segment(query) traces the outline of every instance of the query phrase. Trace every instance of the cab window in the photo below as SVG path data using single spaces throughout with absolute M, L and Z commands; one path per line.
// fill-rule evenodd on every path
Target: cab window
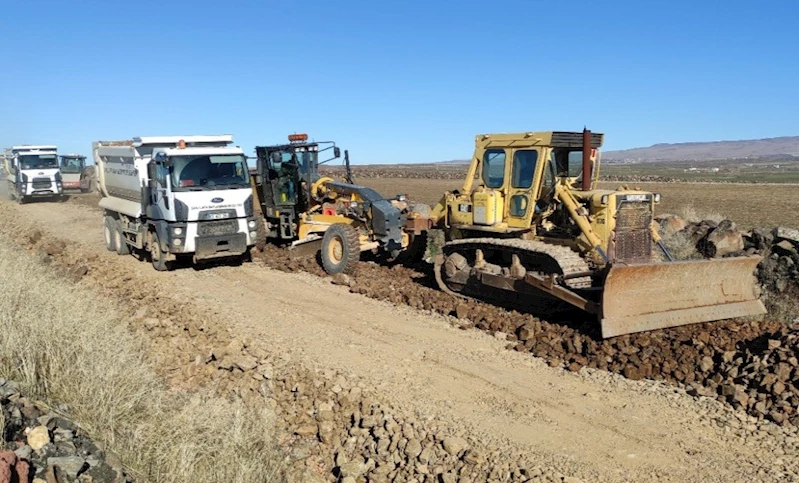
M 580 177 L 582 173 L 582 150 L 555 149 L 552 153 L 552 158 L 555 162 L 558 176 L 561 177 L 572 177 L 570 178 Z
M 533 180 L 538 159 L 538 151 L 534 150 L 521 150 L 514 153 L 513 161 L 512 180 L 512 187 L 524 189 L 532 187 Z
M 491 188 L 501 188 L 504 183 L 506 156 L 504 149 L 490 149 L 485 151 L 482 166 L 482 178 L 486 187 Z

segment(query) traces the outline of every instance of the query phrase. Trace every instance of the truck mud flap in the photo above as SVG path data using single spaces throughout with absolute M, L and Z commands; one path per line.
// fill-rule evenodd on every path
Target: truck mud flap
M 194 257 L 195 261 L 211 259 L 216 258 L 242 255 L 246 252 L 247 246 L 246 234 L 242 233 L 227 235 L 211 236 L 195 237 L 195 253 Z
M 620 335 L 683 325 L 740 317 L 761 315 L 767 312 L 760 298 L 760 288 L 753 273 L 762 257 L 754 256 L 710 260 L 611 266 L 606 278 L 601 303 L 601 319 L 602 336 L 606 338 Z

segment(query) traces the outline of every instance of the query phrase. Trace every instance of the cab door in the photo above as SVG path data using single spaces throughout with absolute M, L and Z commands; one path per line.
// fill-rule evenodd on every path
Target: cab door
M 505 210 L 507 214 L 507 223 L 509 227 L 526 228 L 530 226 L 530 221 L 534 212 L 537 192 L 540 181 L 540 168 L 542 164 L 540 148 L 513 149 L 509 170 L 509 176 L 507 185 L 506 202 Z

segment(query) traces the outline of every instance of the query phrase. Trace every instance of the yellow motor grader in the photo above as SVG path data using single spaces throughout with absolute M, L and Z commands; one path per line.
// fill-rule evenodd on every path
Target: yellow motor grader
M 357 266 L 362 252 L 370 251 L 387 260 L 393 260 L 410 255 L 411 251 L 419 247 L 429 226 L 429 218 L 413 211 L 403 196 L 386 198 L 370 188 L 352 182 L 348 151 L 344 151 L 346 174 L 343 181 L 320 175 L 319 165 L 341 157 L 340 149 L 331 141 L 309 141 L 307 134 L 293 134 L 288 136 L 289 144 L 256 147 L 257 165 L 251 177 L 254 190 L 259 200 L 268 241 L 288 245 L 293 256 L 319 254 L 324 269 L 328 274 L 351 273 Z M 319 161 L 320 154 L 332 150 L 330 159 Z
M 474 154 L 461 191 L 447 192 L 431 214 L 436 226 L 445 231 L 446 241 L 435 256 L 435 277 L 441 289 L 456 296 L 483 298 L 505 297 L 517 304 L 532 306 L 542 292 L 598 316 L 603 338 L 662 328 L 766 313 L 754 275 L 760 256 L 694 261 L 675 261 L 659 237 L 653 218 L 655 205 L 661 200 L 659 194 L 623 188 L 615 191 L 597 188 L 603 134 L 584 132 L 533 132 L 509 134 L 485 134 L 476 136 Z M 654 249 L 661 251 L 666 262 L 654 262 Z

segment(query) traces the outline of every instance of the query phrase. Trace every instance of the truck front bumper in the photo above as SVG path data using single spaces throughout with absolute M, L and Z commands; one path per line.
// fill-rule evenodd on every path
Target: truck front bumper
M 236 233 L 234 234 L 211 236 L 199 236 L 195 237 L 195 250 L 194 257 L 195 261 L 224 257 L 240 256 L 247 252 L 247 235 L 244 233 Z
M 58 196 L 63 194 L 63 188 L 61 184 L 53 181 L 50 185 L 46 187 L 41 184 L 28 183 L 26 187 L 26 191 L 25 196 L 40 197 Z

